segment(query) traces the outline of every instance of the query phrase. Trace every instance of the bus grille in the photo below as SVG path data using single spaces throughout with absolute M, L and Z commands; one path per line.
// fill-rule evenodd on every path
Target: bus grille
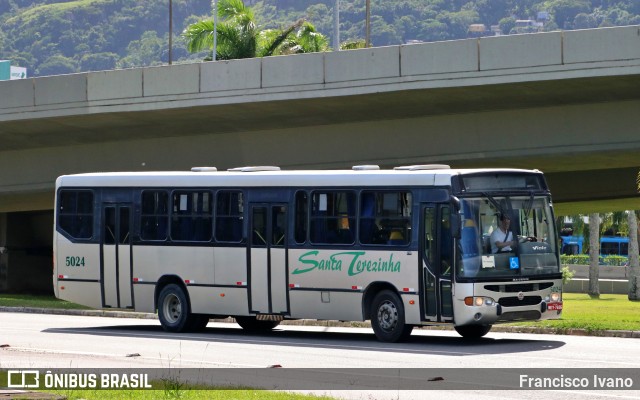
M 541 318 L 541 312 L 534 310 L 526 311 L 507 312 L 498 317 L 498 321 L 504 322 L 505 321 L 531 320 L 537 320 Z
M 528 306 L 533 305 L 540 304 L 542 300 L 541 296 L 526 296 L 521 300 L 517 299 L 519 298 L 514 296 L 512 297 L 505 297 L 501 298 L 498 302 L 501 306 L 506 307 Z
M 528 292 L 542 290 L 546 289 L 553 286 L 553 282 L 544 282 L 540 283 L 516 284 L 492 285 L 486 285 L 483 287 L 487 290 L 495 292 Z

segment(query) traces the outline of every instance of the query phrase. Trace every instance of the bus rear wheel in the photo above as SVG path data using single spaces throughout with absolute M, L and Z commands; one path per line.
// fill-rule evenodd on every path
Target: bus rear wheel
M 280 321 L 257 320 L 255 316 L 236 316 L 235 319 L 238 324 L 247 332 L 269 332 L 280 324 Z
M 486 335 L 491 329 L 493 325 L 467 325 L 463 326 L 454 326 L 455 330 L 463 337 L 467 339 L 477 339 L 482 337 Z
M 387 342 L 397 342 L 407 340 L 412 331 L 413 326 L 405 323 L 405 317 L 403 304 L 399 296 L 391 290 L 384 290 L 377 294 L 372 303 L 372 312 L 371 321 L 372 327 L 376 336 L 380 341 Z
M 170 332 L 182 332 L 188 330 L 192 327 L 193 319 L 191 316 L 187 299 L 183 290 L 179 285 L 173 284 L 169 284 L 162 289 L 158 297 L 158 316 L 163 330 Z

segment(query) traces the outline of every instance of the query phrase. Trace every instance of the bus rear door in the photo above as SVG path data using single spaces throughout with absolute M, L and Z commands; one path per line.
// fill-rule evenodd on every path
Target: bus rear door
M 133 308 L 132 295 L 132 258 L 131 245 L 132 207 L 130 203 L 103 203 L 102 210 L 102 225 L 103 229 L 101 247 L 101 283 L 103 306 L 114 308 Z
M 286 227 L 287 215 L 287 208 L 285 204 L 263 203 L 255 203 L 250 206 L 251 218 L 249 226 L 249 264 L 248 283 L 250 290 L 250 309 L 251 313 L 276 314 L 288 314 L 287 249 Z

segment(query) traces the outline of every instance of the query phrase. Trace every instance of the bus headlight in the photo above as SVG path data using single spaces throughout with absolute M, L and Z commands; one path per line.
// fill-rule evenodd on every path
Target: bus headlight
M 465 305 L 470 306 L 478 306 L 476 307 L 485 306 L 491 306 L 495 304 L 495 300 L 491 298 L 487 297 L 467 297 L 464 299 Z
M 553 292 L 551 293 L 545 297 L 545 301 L 548 303 L 549 302 L 557 302 L 561 301 L 561 294 L 558 292 Z

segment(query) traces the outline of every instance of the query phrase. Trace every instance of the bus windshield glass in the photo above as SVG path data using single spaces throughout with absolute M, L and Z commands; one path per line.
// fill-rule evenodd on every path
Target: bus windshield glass
M 458 278 L 492 279 L 497 278 L 534 279 L 539 275 L 559 274 L 555 226 L 548 197 L 529 195 L 507 196 L 493 196 L 486 194 L 480 197 L 461 199 L 462 224 L 457 273 Z

